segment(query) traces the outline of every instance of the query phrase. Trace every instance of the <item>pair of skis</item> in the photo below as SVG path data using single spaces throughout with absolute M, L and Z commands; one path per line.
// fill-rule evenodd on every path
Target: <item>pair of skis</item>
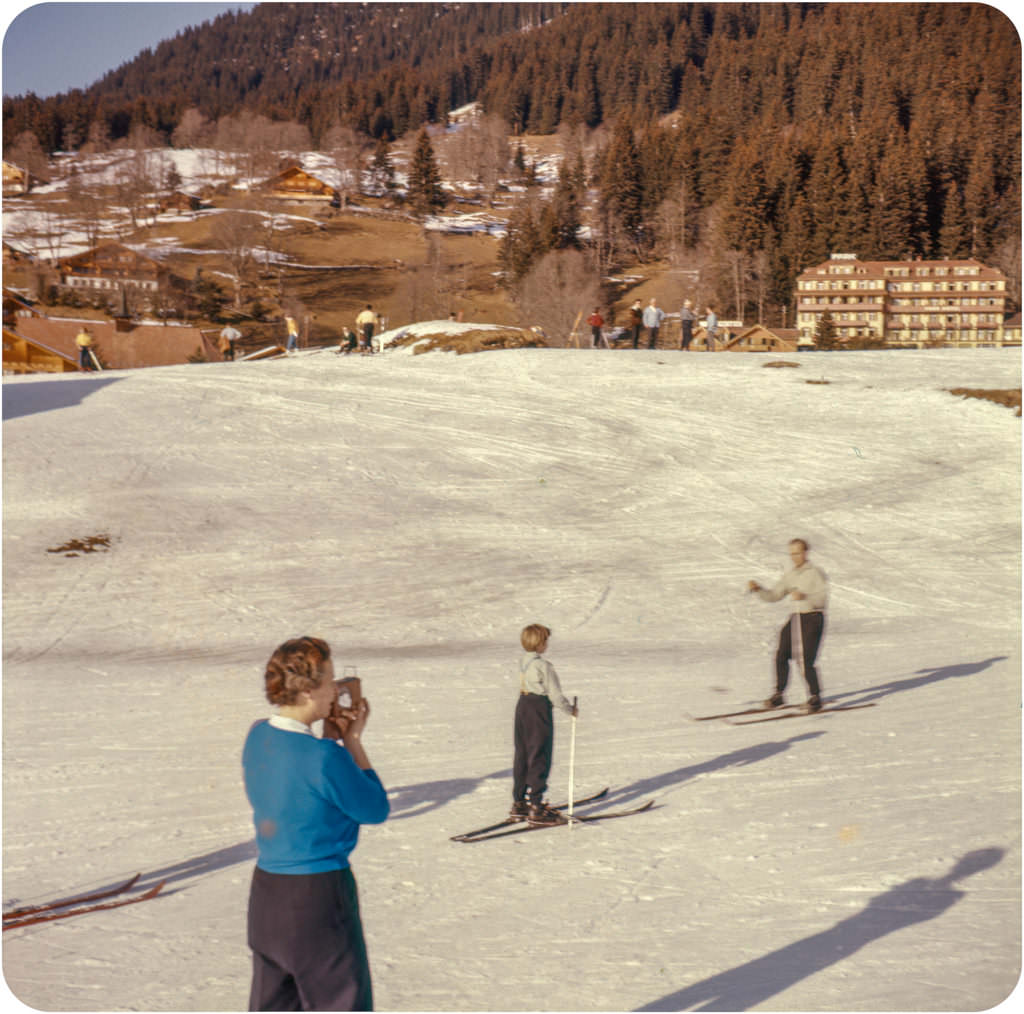
M 576 823 L 588 823 L 628 816 L 644 812 L 652 808 L 655 803 L 652 799 L 636 807 L 619 811 L 567 816 L 556 824 L 532 824 L 522 817 L 508 817 L 503 820 L 487 826 L 452 836 L 450 840 L 462 843 L 472 843 L 556 827 L 564 827 Z M 607 795 L 609 790 L 607 787 L 593 795 L 573 801 L 573 808 L 599 801 Z M 569 803 L 563 803 L 551 808 L 563 812 L 569 808 Z
M 66 899 L 13 909 L 2 914 L 2 931 L 71 917 L 89 913 L 122 907 L 155 898 L 164 886 L 167 880 L 162 880 L 144 892 L 124 897 L 142 876 L 139 872 L 128 880 L 113 887 L 90 893 L 73 896 Z
M 875 706 L 876 701 L 861 704 L 825 706 L 813 709 L 805 705 L 782 705 L 775 707 L 768 705 L 728 713 L 696 717 L 697 721 L 724 720 L 733 725 L 743 725 L 788 719 L 805 716 L 857 710 Z M 800 612 L 794 612 L 791 619 L 791 642 L 793 657 L 799 666 L 806 683 L 806 665 L 804 651 L 802 621 Z
M 825 706 L 815 711 L 811 711 L 804 705 L 784 705 L 776 707 L 763 706 L 726 713 L 701 716 L 696 716 L 694 720 L 700 721 L 723 720 L 733 725 L 742 725 L 773 721 L 856 710 L 872 707 L 878 702 L 870 702 L 860 704 Z

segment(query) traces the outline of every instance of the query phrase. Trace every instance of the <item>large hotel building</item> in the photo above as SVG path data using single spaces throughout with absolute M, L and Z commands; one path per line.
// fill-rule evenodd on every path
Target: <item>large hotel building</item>
M 819 321 L 826 312 L 830 313 L 839 343 L 860 338 L 881 338 L 890 347 L 926 347 L 938 345 L 967 347 L 1020 344 L 1020 329 L 1005 328 L 1006 275 L 975 260 L 860 261 L 855 254 L 833 253 L 828 261 L 806 270 L 797 278 L 797 324 L 802 342 L 813 340 Z

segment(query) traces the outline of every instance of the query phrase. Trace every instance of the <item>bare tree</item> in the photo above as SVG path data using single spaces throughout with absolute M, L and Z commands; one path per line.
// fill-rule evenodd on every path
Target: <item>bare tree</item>
M 325 136 L 322 148 L 330 156 L 339 175 L 339 187 L 341 207 L 346 208 L 351 195 L 359 193 L 363 164 L 369 149 L 368 140 L 349 127 L 336 125 L 331 127 Z
M 749 278 L 750 270 L 750 258 L 744 251 L 733 248 L 729 248 L 724 254 L 725 260 L 729 267 L 730 278 L 733 289 L 735 314 L 739 319 L 743 319 L 743 313 L 746 300 L 746 284 Z
M 255 250 L 262 237 L 262 227 L 259 216 L 243 211 L 230 211 L 217 216 L 212 229 L 212 234 L 228 264 L 234 287 L 236 309 L 242 306 L 242 292 L 250 277 L 255 261 Z
M 659 249 L 673 266 L 681 266 L 692 250 L 696 229 L 696 209 L 688 183 L 684 178 L 658 208 L 655 217 L 655 227 L 656 241 Z
M 183 113 L 178 125 L 171 135 L 172 143 L 179 148 L 194 148 L 207 146 L 213 128 L 206 117 L 195 107 L 188 109 Z
M 759 249 L 753 253 L 751 269 L 755 284 L 757 305 L 758 309 L 757 320 L 758 324 L 764 324 L 764 311 L 770 283 L 770 261 L 766 251 Z
M 277 293 L 279 301 L 283 295 L 283 265 L 280 257 L 284 224 L 286 218 L 278 201 L 268 196 L 264 196 L 256 201 L 254 208 L 257 214 L 255 220 L 258 224 L 259 241 L 260 251 L 258 255 L 254 253 L 254 259 L 260 262 L 265 273 L 273 273 L 276 280 Z
M 114 187 L 117 201 L 128 211 L 132 229 L 136 229 L 148 219 L 153 220 L 158 191 L 161 187 L 160 171 L 161 161 L 154 152 L 140 149 L 133 151 L 117 165 L 114 176 Z
M 425 262 L 405 274 L 401 283 L 396 290 L 394 303 L 396 312 L 411 321 L 444 319 L 448 317 L 458 292 L 464 289 L 464 279 L 459 276 L 444 255 L 444 248 L 440 237 L 435 233 L 427 233 L 426 238 L 426 253 Z
M 305 125 L 290 121 L 276 121 L 271 123 L 270 132 L 270 147 L 280 153 L 289 153 L 297 157 L 303 152 L 308 151 L 312 148 L 312 140 L 309 130 Z
M 5 156 L 5 160 L 13 163 L 26 171 L 32 176 L 38 179 L 46 177 L 48 170 L 48 161 L 35 134 L 31 131 L 26 130 L 19 134 Z
M 109 219 L 108 203 L 103 196 L 94 186 L 86 185 L 81 178 L 81 173 L 74 173 L 69 178 L 67 190 L 67 204 L 69 216 L 76 227 L 85 233 L 88 247 L 98 246 L 104 227 Z
M 491 115 L 477 117 L 442 139 L 439 145 L 439 155 L 445 166 L 445 176 L 450 179 L 469 180 L 479 187 L 492 199 L 502 175 L 508 171 L 512 155 L 508 140 L 509 126 L 502 118 Z
M 96 117 L 91 121 L 87 135 L 86 143 L 81 150 L 81 154 L 93 154 L 107 151 L 110 147 L 111 137 L 109 124 L 104 117 Z
M 5 215 L 4 226 L 4 236 L 5 240 L 37 257 L 55 261 L 61 255 L 63 239 L 68 230 L 68 219 L 65 208 L 59 209 L 53 205 L 38 206 L 25 214 Z
M 571 249 L 552 251 L 542 257 L 522 281 L 519 291 L 519 307 L 522 324 L 539 327 L 552 345 L 565 346 L 582 312 L 599 303 L 600 291 L 600 276 L 593 261 L 583 252 Z

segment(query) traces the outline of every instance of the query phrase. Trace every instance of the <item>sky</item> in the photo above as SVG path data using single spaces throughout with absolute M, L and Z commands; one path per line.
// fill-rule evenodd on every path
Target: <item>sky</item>
M 131 60 L 144 48 L 152 48 L 184 28 L 212 20 L 226 11 L 252 9 L 254 3 L 176 3 L 154 2 L 118 3 L 62 2 L 34 4 L 15 14 L 17 7 L 13 5 L 4 12 L 9 17 L 3 43 L 2 80 L 4 97 L 33 93 L 43 98 L 76 88 L 86 88 L 110 71 Z

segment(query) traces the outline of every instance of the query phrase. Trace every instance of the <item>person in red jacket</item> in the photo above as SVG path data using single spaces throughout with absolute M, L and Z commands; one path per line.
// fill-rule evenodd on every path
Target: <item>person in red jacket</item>
M 605 322 L 599 311 L 599 307 L 595 307 L 592 314 L 587 319 L 587 323 L 590 325 L 592 333 L 592 348 L 598 348 L 603 339 L 602 329 Z

